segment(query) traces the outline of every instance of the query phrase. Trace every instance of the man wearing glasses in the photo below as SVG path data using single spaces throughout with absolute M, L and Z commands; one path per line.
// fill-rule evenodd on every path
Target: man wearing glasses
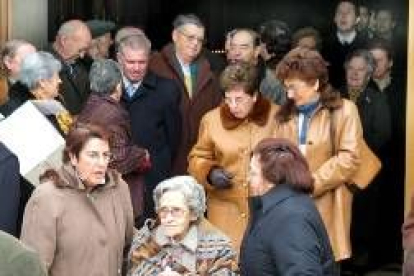
M 185 174 L 187 171 L 187 155 L 197 139 L 199 125 L 201 118 L 205 113 L 218 105 L 221 98 L 221 94 L 218 83 L 217 78 L 213 75 L 209 61 L 201 54 L 205 38 L 205 27 L 199 18 L 195 14 L 177 15 L 173 23 L 172 39 L 172 43 L 167 44 L 160 52 L 153 55 L 150 61 L 150 69 L 154 72 L 162 76 L 173 80 L 179 85 L 181 92 L 181 97 L 180 110 L 182 118 L 182 129 L 180 145 L 177 151 L 177 156 L 173 164 L 173 175 Z

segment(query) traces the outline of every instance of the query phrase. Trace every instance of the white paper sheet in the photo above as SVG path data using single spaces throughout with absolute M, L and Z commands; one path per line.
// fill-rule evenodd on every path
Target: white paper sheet
M 37 179 L 41 169 L 51 166 L 56 167 L 60 166 L 61 162 L 61 153 L 65 142 L 63 138 L 48 120 L 29 100 L 8 117 L 0 122 L 0 139 L 11 151 L 15 153 L 19 160 L 20 166 L 20 173 L 35 185 L 37 184 Z

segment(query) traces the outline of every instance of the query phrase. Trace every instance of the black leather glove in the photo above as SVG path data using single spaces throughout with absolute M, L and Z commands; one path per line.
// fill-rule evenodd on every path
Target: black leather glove
M 220 167 L 213 167 L 210 171 L 208 175 L 208 182 L 213 186 L 216 188 L 221 189 L 227 189 L 231 187 L 232 185 L 231 180 L 233 177 L 233 175 L 222 168 Z

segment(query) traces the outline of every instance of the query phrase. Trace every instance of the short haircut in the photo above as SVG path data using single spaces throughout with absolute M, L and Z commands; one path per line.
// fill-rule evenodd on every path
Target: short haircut
M 160 207 L 160 200 L 164 193 L 171 191 L 176 191 L 181 192 L 184 197 L 186 201 L 187 206 L 194 216 L 199 220 L 203 217 L 206 210 L 206 197 L 204 189 L 197 181 L 194 177 L 190 176 L 176 176 L 165 180 L 159 183 L 156 187 L 153 192 L 153 197 L 155 205 L 155 209 L 158 210 Z
M 262 43 L 264 43 L 268 53 L 273 56 L 271 59 L 271 68 L 275 67 L 276 65 L 291 48 L 291 31 L 287 23 L 279 20 L 271 20 L 263 23 L 259 28 L 260 39 Z
M 202 22 L 199 17 L 194 14 L 180 14 L 174 19 L 173 24 L 173 28 L 176 29 L 183 27 L 184 25 L 191 24 L 196 26 L 200 28 L 205 28 L 203 23 Z
M 39 81 L 44 80 L 48 80 L 52 78 L 55 73 L 59 73 L 62 67 L 61 62 L 58 60 L 51 54 L 47 52 L 39 51 L 28 55 L 24 58 L 21 65 L 21 69 L 19 79 L 22 83 L 26 85 L 29 89 L 33 89 L 37 87 Z
M 244 87 L 245 93 L 251 96 L 255 95 L 258 91 L 259 81 L 258 76 L 258 72 L 257 67 L 253 65 L 246 62 L 239 62 L 232 64 L 228 65 L 224 70 L 221 75 L 220 81 L 221 87 L 225 92 L 236 87 Z
M 89 123 L 85 124 L 77 122 L 71 128 L 68 133 L 66 137 L 66 142 L 65 147 L 63 153 L 63 162 L 66 163 L 70 162 L 70 156 L 72 155 L 78 158 L 80 153 L 90 139 L 95 138 L 101 139 L 109 143 L 109 135 L 107 131 L 102 127 L 98 125 Z
M 120 40 L 119 44 L 117 46 L 117 51 L 118 53 L 122 53 L 126 47 L 135 50 L 145 50 L 149 54 L 151 50 L 151 43 L 144 33 L 141 34 L 138 34 L 124 37 L 124 38 Z
M 122 79 L 122 75 L 121 70 L 117 62 L 109 59 L 99 59 L 94 61 L 91 67 L 89 75 L 91 92 L 92 91 L 97 94 L 103 96 L 110 95 L 117 90 L 115 90 L 117 86 L 121 83 Z
M 314 180 L 310 171 L 309 166 L 305 158 L 300 151 L 297 146 L 287 139 L 281 138 L 268 138 L 261 141 L 254 149 L 252 153 L 253 156 L 257 156 L 259 161 L 264 179 L 275 185 L 286 184 L 291 186 L 295 189 L 304 193 L 312 193 L 314 188 L 313 184 Z
M 321 37 L 319 32 L 316 28 L 309 26 L 308 27 L 304 27 L 299 29 L 295 31 L 292 37 L 292 45 L 293 47 L 297 47 L 300 40 L 307 37 L 313 37 L 316 43 L 316 48 L 317 50 L 321 50 L 321 42 L 322 44 Z
M 0 54 L 2 62 L 5 57 L 14 58 L 19 48 L 24 45 L 31 45 L 30 43 L 24 40 L 18 39 L 14 39 L 6 42 L 1 50 L 1 54 Z
M 367 48 L 370 50 L 378 49 L 383 50 L 386 54 L 389 60 L 393 60 L 394 56 L 394 50 L 390 42 L 384 39 L 380 38 L 375 38 L 370 41 Z
M 115 39 L 114 39 L 116 44 L 119 44 L 121 40 L 122 40 L 126 37 L 136 35 L 145 35 L 144 31 L 141 29 L 137 27 L 129 26 L 127 26 L 120 29 L 116 32 Z
M 347 69 L 351 60 L 354 58 L 360 57 L 361 58 L 365 61 L 367 66 L 368 72 L 367 72 L 369 77 L 373 74 L 376 65 L 375 60 L 371 52 L 365 49 L 357 49 L 349 54 L 346 58 L 344 64 L 345 69 Z
M 231 44 L 231 40 L 235 37 L 234 36 L 241 32 L 245 32 L 249 34 L 250 35 L 253 46 L 254 47 L 260 46 L 261 43 L 260 36 L 257 32 L 252 29 L 248 28 L 239 28 L 231 30 L 227 35 L 227 40 L 228 38 Z

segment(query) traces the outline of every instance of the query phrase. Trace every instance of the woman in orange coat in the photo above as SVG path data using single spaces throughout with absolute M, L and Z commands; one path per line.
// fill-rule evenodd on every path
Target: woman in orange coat
M 307 160 L 314 179 L 314 188 L 313 197 L 327 229 L 336 260 L 336 262 L 351 257 L 350 238 L 350 231 L 352 194 L 347 185 L 359 167 L 360 163 L 360 150 L 362 143 L 362 128 L 356 105 L 349 100 L 341 99 L 339 93 L 332 89 L 328 81 L 328 72 L 326 63 L 318 52 L 302 48 L 296 48 L 287 54 L 278 65 L 277 76 L 284 84 L 288 100 L 280 109 L 276 116 L 276 124 L 274 136 L 278 138 L 286 138 L 298 145 Z
M 231 238 L 235 249 L 239 250 L 240 243 L 248 220 L 248 193 L 247 176 L 251 151 L 262 138 L 270 137 L 273 131 L 274 119 L 277 107 L 262 97 L 258 91 L 257 71 L 255 67 L 243 63 L 230 65 L 223 72 L 221 78 L 221 84 L 225 97 L 223 103 L 218 107 L 204 115 L 200 126 L 198 140 L 189 155 L 189 171 L 199 182 L 203 183 L 207 192 L 208 202 L 207 212 L 209 220 Z

